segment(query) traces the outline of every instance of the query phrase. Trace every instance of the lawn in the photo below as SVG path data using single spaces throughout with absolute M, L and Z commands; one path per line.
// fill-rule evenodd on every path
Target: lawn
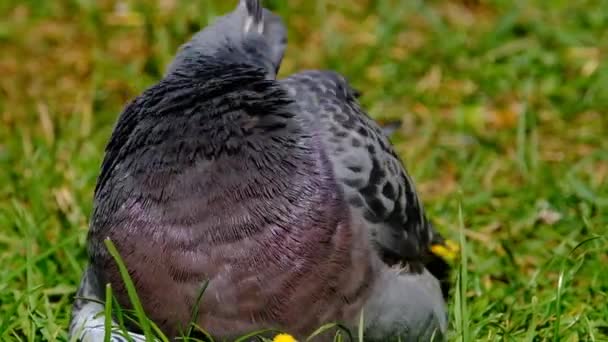
M 402 126 L 391 138 L 416 182 L 430 216 L 444 235 L 462 243 L 462 257 L 454 264 L 461 287 L 451 295 L 449 341 L 608 341 L 608 58 L 608 1 L 407 0 L 349 1 L 274 0 L 265 2 L 284 17 L 290 31 L 290 42 L 281 76 L 306 68 L 334 69 L 344 74 L 363 95 L 361 100 L 372 116 L 381 121 L 401 120 Z M 176 0 L 139 1 L 80 0 L 3 0 L 0 4 L 0 337 L 1 341 L 66 341 L 71 302 L 86 262 L 85 242 L 93 190 L 106 144 L 118 114 L 127 101 L 158 80 L 178 46 L 215 16 L 229 10 L 236 1 Z

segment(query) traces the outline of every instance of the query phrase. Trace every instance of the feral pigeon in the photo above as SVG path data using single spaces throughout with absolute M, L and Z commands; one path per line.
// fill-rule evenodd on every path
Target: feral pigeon
M 108 144 L 95 191 L 94 206 L 88 239 L 90 264 L 83 277 L 73 309 L 70 335 L 92 341 L 104 338 L 104 318 L 95 314 L 104 310 L 103 284 L 109 283 L 122 308 L 132 308 L 116 263 L 103 244 L 109 238 L 116 246 L 130 274 L 147 316 L 172 340 L 188 329 L 193 312 L 199 312 L 195 323 L 217 338 L 233 338 L 262 328 L 278 329 L 302 339 L 327 322 L 337 322 L 356 330 L 362 311 L 366 340 L 383 341 L 400 335 L 402 341 L 442 339 L 446 332 L 447 316 L 440 280 L 446 280 L 447 264 L 431 252 L 431 245 L 445 243 L 428 220 L 412 182 L 383 131 L 360 107 L 356 92 L 341 75 L 330 71 L 305 71 L 280 80 L 276 78 L 286 45 L 286 31 L 279 17 L 262 8 L 259 0 L 242 0 L 236 9 L 196 35 L 178 51 L 164 78 L 128 104 L 120 116 Z M 208 284 L 201 301 L 197 303 L 197 294 L 204 283 Z M 132 326 L 134 340 L 144 340 Z M 123 341 L 117 332 L 112 339 Z

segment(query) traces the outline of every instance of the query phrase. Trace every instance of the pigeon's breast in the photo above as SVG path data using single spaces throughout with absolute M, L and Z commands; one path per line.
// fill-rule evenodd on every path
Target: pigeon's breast
M 304 336 L 326 322 L 352 320 L 357 316 L 372 286 L 376 271 L 372 265 L 369 238 L 360 220 L 353 218 L 330 169 L 318 165 L 328 165 L 328 161 L 316 160 L 300 167 L 290 180 L 249 174 L 250 179 L 241 182 L 213 174 L 205 175 L 208 180 L 223 179 L 224 184 L 208 184 L 204 194 L 189 184 L 189 174 L 183 174 L 179 182 L 187 187 L 175 192 L 172 201 L 156 206 L 140 202 L 129 206 L 130 223 L 106 230 L 121 252 L 134 280 L 141 300 L 148 315 L 163 329 L 171 335 L 186 327 L 191 317 L 198 293 L 204 284 L 209 282 L 199 306 L 198 324 L 217 336 L 229 337 L 262 328 L 279 328 Z M 123 304 L 128 302 L 117 271 L 109 261 L 103 269 Z M 314 170 L 314 177 L 307 175 L 309 167 Z

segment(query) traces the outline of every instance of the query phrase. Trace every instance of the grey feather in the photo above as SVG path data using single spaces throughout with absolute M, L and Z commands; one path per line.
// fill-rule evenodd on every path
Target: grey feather
M 374 240 L 378 243 L 381 253 L 400 259 L 414 261 L 421 259 L 421 255 L 428 247 L 431 242 L 440 238 L 427 219 L 412 180 L 407 173 L 382 129 L 361 108 L 352 89 L 341 75 L 330 71 L 307 71 L 289 77 L 281 82 L 300 106 L 301 114 L 313 122 L 319 122 L 318 129 L 328 149 L 335 173 L 341 184 L 352 207 L 360 211 L 368 223 Z

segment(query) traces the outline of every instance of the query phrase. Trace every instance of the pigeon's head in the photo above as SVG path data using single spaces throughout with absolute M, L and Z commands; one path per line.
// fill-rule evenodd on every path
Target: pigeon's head
M 209 57 L 219 57 L 229 62 L 248 63 L 265 68 L 272 77 L 276 76 L 282 60 L 287 41 L 286 29 L 280 17 L 263 8 L 259 0 L 241 0 L 235 10 L 217 19 L 213 23 L 194 35 L 190 41 L 183 45 L 169 68 L 169 73 L 180 68 L 186 60 Z

